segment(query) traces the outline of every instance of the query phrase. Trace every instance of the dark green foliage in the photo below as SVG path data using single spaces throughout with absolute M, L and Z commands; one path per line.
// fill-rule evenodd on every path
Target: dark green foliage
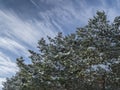
M 88 25 L 82 28 L 78 28 L 77 32 L 76 33 L 65 36 L 62 35 L 62 33 L 58 33 L 58 35 L 54 38 L 48 37 L 48 42 L 42 38 L 38 43 L 39 53 L 29 50 L 31 54 L 30 58 L 32 63 L 30 64 L 25 64 L 23 58 L 21 58 L 17 59 L 17 64 L 19 68 L 19 72 L 15 73 L 17 74 L 2 84 L 4 85 L 3 90 L 120 90 L 120 37 L 120 29 L 119 31 L 120 23 L 120 17 L 116 17 L 113 23 L 109 24 L 111 23 L 107 20 L 107 17 L 104 12 L 97 12 L 97 15 L 93 17 L 95 18 L 89 20 Z

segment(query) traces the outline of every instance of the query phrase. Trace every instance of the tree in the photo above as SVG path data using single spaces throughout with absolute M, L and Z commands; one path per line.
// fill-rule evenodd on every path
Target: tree
M 100 12 L 98 11 L 94 17 L 88 21 L 88 25 L 87 25 L 82 28 L 78 28 L 76 32 L 66 36 L 63 36 L 62 33 L 58 33 L 58 35 L 54 38 L 48 37 L 48 41 L 44 40 L 44 38 L 43 38 L 38 42 L 38 46 L 39 52 L 35 52 L 31 50 L 28 51 L 31 53 L 30 60 L 31 58 L 31 64 L 26 64 L 24 63 L 24 59 L 22 57 L 17 59 L 17 64 L 19 68 L 19 72 L 15 73 L 17 74 L 11 78 L 7 79 L 7 81 L 3 83 L 3 90 L 119 90 L 120 88 L 120 75 L 119 71 L 120 61 L 120 56 L 119 52 L 120 48 L 120 29 L 119 31 L 120 23 L 120 17 L 116 17 L 113 23 L 110 23 L 107 19 L 107 15 L 106 17 L 105 12 Z

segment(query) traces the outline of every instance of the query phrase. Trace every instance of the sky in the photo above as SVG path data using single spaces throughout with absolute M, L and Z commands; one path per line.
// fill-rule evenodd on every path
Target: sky
M 74 33 L 78 27 L 82 27 L 87 24 L 88 20 L 94 16 L 97 10 L 101 11 L 105 11 L 107 15 L 109 20 L 112 22 L 116 16 L 120 16 L 120 0 L 0 0 L 0 90 L 2 90 L 2 82 L 6 80 L 6 77 L 10 77 L 16 74 L 14 73 L 18 71 L 18 68 L 16 64 L 16 58 L 22 56 L 24 57 L 26 61 L 24 61 L 28 63 L 31 62 L 27 59 L 30 54 L 28 53 L 28 49 L 37 51 L 37 43 L 43 36 L 46 40 L 46 36 L 54 37 L 58 32 L 62 32 L 65 35 L 72 33 Z

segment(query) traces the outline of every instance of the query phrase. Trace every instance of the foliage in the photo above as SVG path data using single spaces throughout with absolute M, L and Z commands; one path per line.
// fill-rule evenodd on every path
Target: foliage
M 66 36 L 63 36 L 62 33 L 58 33 L 58 35 L 54 38 L 48 37 L 48 42 L 43 38 L 38 42 L 38 46 L 39 52 L 35 52 L 31 50 L 28 51 L 31 53 L 30 60 L 31 58 L 31 64 L 26 64 L 24 63 L 24 59 L 22 57 L 17 59 L 17 64 L 19 68 L 19 72 L 15 73 L 17 74 L 11 78 L 7 79 L 7 81 L 3 83 L 4 87 L 3 86 L 3 90 L 120 90 L 120 36 L 120 17 L 116 17 L 113 23 L 110 23 L 107 19 L 107 15 L 106 17 L 105 12 L 100 12 L 98 11 L 94 17 L 88 21 L 88 25 L 82 28 L 78 28 L 76 32 Z

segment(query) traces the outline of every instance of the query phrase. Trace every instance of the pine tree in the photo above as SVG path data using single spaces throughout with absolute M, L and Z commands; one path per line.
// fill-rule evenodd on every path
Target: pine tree
M 7 81 L 3 83 L 4 87 L 3 86 L 3 90 L 119 90 L 120 88 L 120 72 L 119 74 L 120 66 L 120 53 L 119 55 L 120 47 L 120 17 L 116 17 L 113 23 L 110 23 L 107 19 L 107 15 L 106 17 L 105 12 L 100 12 L 98 11 L 94 17 L 88 21 L 88 25 L 87 25 L 82 28 L 78 28 L 76 32 L 66 36 L 63 36 L 62 33 L 58 33 L 58 35 L 54 38 L 52 38 L 48 36 L 48 41 L 44 40 L 44 38 L 43 38 L 38 42 L 38 46 L 39 52 L 35 52 L 31 50 L 29 50 L 31 57 L 30 55 L 31 64 L 25 64 L 23 58 L 21 58 L 17 59 L 17 64 L 19 68 L 19 72 L 15 73 L 17 74 L 11 78 L 7 79 Z

